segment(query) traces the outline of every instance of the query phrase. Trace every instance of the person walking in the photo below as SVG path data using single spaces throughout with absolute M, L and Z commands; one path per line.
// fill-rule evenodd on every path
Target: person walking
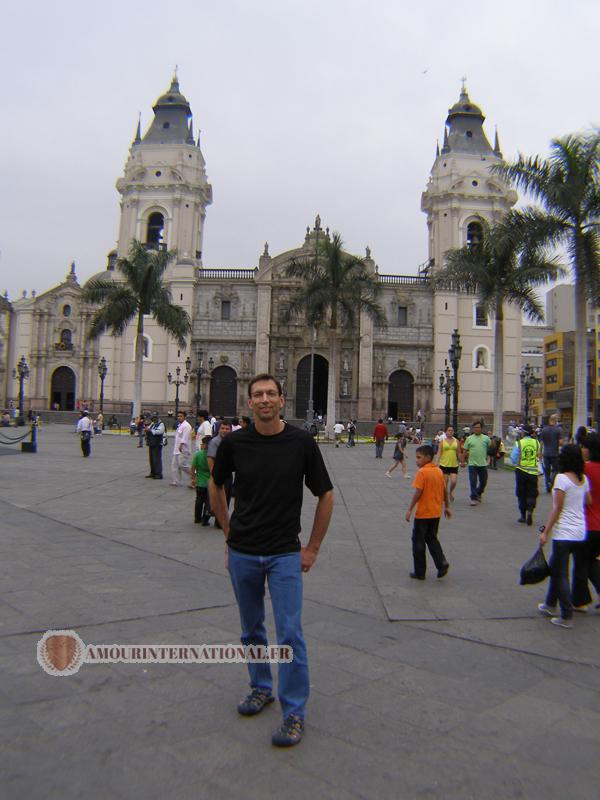
M 194 523 L 200 523 L 204 526 L 209 526 L 210 511 L 210 507 L 208 499 L 208 483 L 210 476 L 210 471 L 207 458 L 207 450 L 211 437 L 206 435 L 200 444 L 200 450 L 196 451 L 192 458 L 190 469 L 191 487 L 196 489 L 196 496 L 194 514 Z
M 596 608 L 600 608 L 600 434 L 592 433 L 587 436 L 582 448 L 582 453 L 584 460 L 584 472 L 589 482 L 592 502 L 585 507 L 586 536 L 585 541 L 585 559 L 587 572 L 573 570 L 572 589 L 572 600 L 574 611 L 587 612 L 589 605 L 593 602 L 588 586 L 588 580 L 591 582 L 597 594 Z
M 268 646 L 265 624 L 265 579 L 268 584 L 279 645 L 287 645 L 293 649 L 293 660 L 279 664 L 278 694 L 283 716 L 282 726 L 271 737 L 274 746 L 293 746 L 301 741 L 304 731 L 304 716 L 310 688 L 307 652 L 302 629 L 302 573 L 306 573 L 314 566 L 331 517 L 333 506 L 333 488 L 318 445 L 307 432 L 286 424 L 279 416 L 285 402 L 280 382 L 268 373 L 254 376 L 248 386 L 248 404 L 254 415 L 254 425 L 224 438 L 218 449 L 209 486 L 211 506 L 222 524 L 226 542 L 226 560 L 240 614 L 242 644 Z M 255 716 L 273 701 L 270 663 L 248 663 L 251 693 L 237 707 L 242 716 Z M 308 543 L 302 547 L 299 538 L 304 483 L 318 500 Z M 236 501 L 231 520 L 228 512 L 224 485 L 235 471 Z
M 387 427 L 383 422 L 383 419 L 379 419 L 373 430 L 373 438 L 375 441 L 375 459 L 382 459 L 383 455 L 383 450 L 385 442 L 389 435 Z
M 91 439 L 93 435 L 93 426 L 87 410 L 84 410 L 80 419 L 77 424 L 76 431 L 79 434 L 82 453 L 83 457 L 89 457 L 91 453 Z
M 385 477 L 392 478 L 391 473 L 400 465 L 401 467 L 403 478 L 409 478 L 411 477 L 407 472 L 405 455 L 406 439 L 402 434 L 398 433 L 396 436 L 396 441 L 393 454 L 393 462 L 385 473 Z
M 196 444 L 196 449 L 200 449 L 201 443 L 206 436 L 213 437 L 213 427 L 209 419 L 209 414 L 208 410 L 202 409 L 198 411 L 197 417 Z
M 418 469 L 413 484 L 415 490 L 405 517 L 406 522 L 410 522 L 413 509 L 416 509 L 412 537 L 412 544 L 414 571 L 409 574 L 412 579 L 425 580 L 426 574 L 426 547 L 433 559 L 437 570 L 437 577 L 442 578 L 447 574 L 449 566 L 438 538 L 439 524 L 443 509 L 446 518 L 450 518 L 452 514 L 449 505 L 449 500 L 443 473 L 439 467 L 433 464 L 433 448 L 429 445 L 422 445 L 416 448 L 416 461 Z
M 146 431 L 146 421 L 143 415 L 141 413 L 136 424 L 136 428 L 138 436 L 138 448 L 143 448 Z
M 490 440 L 488 436 L 482 433 L 482 421 L 474 421 L 472 425 L 472 432 L 465 440 L 461 454 L 461 467 L 464 467 L 468 457 L 468 470 L 470 490 L 470 505 L 474 506 L 481 501 L 487 484 L 488 476 L 487 468 L 488 458 L 488 449 L 490 445 Z
M 345 430 L 344 424 L 339 421 L 334 425 L 334 433 L 335 447 L 338 448 L 340 443 L 342 434 Z
M 534 430 L 530 424 L 522 427 L 523 435 L 516 443 L 511 454 L 511 459 L 515 466 L 515 489 L 520 515 L 518 522 L 529 526 L 533 525 L 533 514 L 536 506 L 538 494 L 538 477 L 540 469 L 541 446 L 534 434 Z
M 592 501 L 589 482 L 584 473 L 583 459 L 579 445 L 570 444 L 563 447 L 559 455 L 558 467 L 559 471 L 553 484 L 553 506 L 545 526 L 540 529 L 539 541 L 544 546 L 552 534 L 552 554 L 549 565 L 551 571 L 549 587 L 545 602 L 538 604 L 538 612 L 551 617 L 551 623 L 564 628 L 572 628 L 573 607 L 569 582 L 569 558 L 573 554 L 576 582 L 583 581 L 587 571 L 586 557 L 584 505 L 591 505 Z M 561 615 L 557 616 L 556 607 L 558 601 Z
M 355 440 L 357 429 L 356 420 L 350 419 L 347 425 L 348 438 L 347 442 L 346 447 L 350 448 L 355 446 Z
M 454 502 L 454 494 L 457 482 L 459 463 L 460 444 L 458 439 L 454 435 L 454 429 L 452 425 L 448 425 L 439 441 L 435 462 L 440 468 L 444 476 L 447 491 L 450 502 Z
M 149 456 L 150 473 L 145 477 L 155 479 L 163 479 L 162 452 L 163 443 L 166 438 L 166 430 L 164 425 L 157 412 L 153 412 L 151 416 L 151 422 L 147 429 L 147 440 Z
M 171 466 L 171 486 L 178 486 L 183 475 L 189 475 L 189 464 L 192 448 L 192 428 L 187 420 L 185 411 L 179 411 L 177 414 L 177 422 Z
M 553 482 L 558 470 L 558 457 L 560 448 L 563 444 L 564 436 L 563 429 L 558 423 L 558 414 L 552 414 L 549 419 L 548 424 L 543 427 L 540 436 L 540 441 L 542 445 L 542 451 L 545 481 L 546 492 L 551 493 Z

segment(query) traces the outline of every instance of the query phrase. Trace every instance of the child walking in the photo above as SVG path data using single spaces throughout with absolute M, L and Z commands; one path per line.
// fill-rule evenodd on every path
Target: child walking
M 385 474 L 386 477 L 391 478 L 391 473 L 400 465 L 402 470 L 403 478 L 410 478 L 411 476 L 407 473 L 407 469 L 405 461 L 405 455 L 406 439 L 403 433 L 398 433 L 396 436 L 396 441 L 394 450 L 392 463 Z
M 209 526 L 210 510 L 208 495 L 208 485 L 210 474 L 207 457 L 207 448 L 212 436 L 204 436 L 201 440 L 201 447 L 193 456 L 190 469 L 191 480 L 190 487 L 196 489 L 196 494 L 194 520 L 195 523 L 200 523 L 204 526 Z
M 416 461 L 418 469 L 413 482 L 414 493 L 405 517 L 406 521 L 410 522 L 412 511 L 416 508 L 412 537 L 414 571 L 410 573 L 410 577 L 419 580 L 425 580 L 426 568 L 426 548 L 428 549 L 437 569 L 437 577 L 442 578 L 447 574 L 449 566 L 438 538 L 438 529 L 443 507 L 445 518 L 450 518 L 452 514 L 449 505 L 449 499 L 444 476 L 440 468 L 432 463 L 434 449 L 428 445 L 420 445 L 416 451 Z

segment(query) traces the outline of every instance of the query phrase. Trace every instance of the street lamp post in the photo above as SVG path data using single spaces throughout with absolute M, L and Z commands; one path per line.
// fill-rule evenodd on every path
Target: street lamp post
M 450 368 L 446 365 L 444 372 L 440 373 L 439 382 L 440 393 L 445 394 L 445 429 L 450 425 L 450 400 L 454 387 L 454 379 L 450 373 Z
M 185 363 L 186 371 L 181 378 L 181 369 L 178 365 L 175 370 L 176 376 L 174 380 L 171 372 L 168 373 L 167 378 L 169 384 L 175 385 L 176 389 L 175 406 L 175 417 L 176 419 L 179 409 L 179 386 L 187 384 L 190 376 L 188 371 L 191 366 L 191 362 L 188 356 Z
M 98 364 L 98 374 L 100 378 L 101 383 L 100 396 L 100 412 L 103 413 L 104 391 L 104 382 L 107 376 L 108 368 L 106 360 L 104 356 L 102 356 Z
M 462 348 L 460 344 L 460 336 L 458 330 L 454 329 L 451 339 L 451 346 L 448 352 L 450 363 L 453 369 L 453 426 L 456 432 L 458 429 L 458 398 L 459 392 L 458 371 L 462 352 Z
M 315 351 L 314 353 L 316 334 L 316 328 L 313 324 L 312 331 L 311 342 L 310 365 L 309 388 L 309 400 L 306 419 L 308 423 L 313 423 L 314 417 L 314 361 Z
M 24 381 L 29 378 L 30 370 L 24 355 L 23 354 L 17 365 L 13 370 L 13 379 L 19 379 L 19 424 L 23 424 L 24 408 Z
M 524 418 L 525 424 L 529 424 L 529 416 L 530 394 L 531 387 L 536 383 L 536 380 L 532 366 L 528 364 L 521 370 L 520 379 L 522 390 L 524 393 Z
M 197 356 L 198 366 L 193 371 L 188 368 L 188 371 L 192 376 L 196 377 L 197 382 L 196 395 L 196 415 L 199 413 L 202 400 L 201 387 L 202 378 L 211 374 L 214 367 L 214 360 L 211 355 L 208 360 L 208 369 L 204 366 L 203 351 L 198 349 Z

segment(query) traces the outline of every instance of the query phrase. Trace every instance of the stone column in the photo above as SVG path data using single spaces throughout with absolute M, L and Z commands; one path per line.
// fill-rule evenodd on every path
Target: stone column
M 362 312 L 360 318 L 360 339 L 358 365 L 358 392 L 357 419 L 371 420 L 373 413 L 373 324 L 370 318 Z
M 256 373 L 268 372 L 269 370 L 271 307 L 271 286 L 267 284 L 258 285 L 256 336 Z

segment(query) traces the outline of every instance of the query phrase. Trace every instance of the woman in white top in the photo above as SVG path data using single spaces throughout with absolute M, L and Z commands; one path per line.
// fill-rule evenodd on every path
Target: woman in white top
M 551 623 L 566 628 L 572 628 L 573 609 L 569 581 L 569 557 L 573 553 L 575 564 L 575 572 L 585 568 L 585 543 L 586 529 L 584 511 L 584 504 L 590 506 L 592 501 L 588 479 L 584 474 L 583 459 L 579 445 L 565 445 L 559 455 L 558 466 L 559 472 L 556 476 L 553 487 L 553 507 L 545 526 L 540 529 L 540 543 L 544 545 L 552 533 L 552 555 L 550 561 L 551 576 L 549 589 L 544 603 L 538 604 L 538 611 L 551 617 Z M 560 605 L 560 617 L 556 616 L 556 608 L 557 600 Z

